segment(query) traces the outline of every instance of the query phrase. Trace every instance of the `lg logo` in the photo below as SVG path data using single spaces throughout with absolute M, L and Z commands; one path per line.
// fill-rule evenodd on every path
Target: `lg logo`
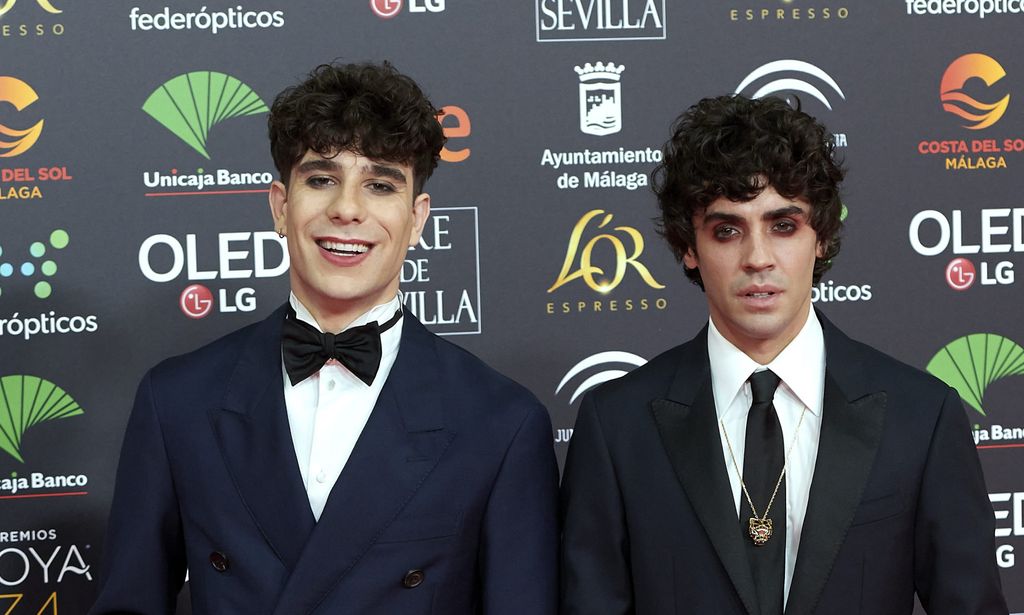
M 383 19 L 389 19 L 395 17 L 401 12 L 404 3 L 403 0 L 370 0 L 370 6 L 373 12 L 379 17 Z M 410 13 L 423 13 L 427 12 L 438 13 L 445 11 L 445 0 L 409 0 L 409 7 L 408 9 Z

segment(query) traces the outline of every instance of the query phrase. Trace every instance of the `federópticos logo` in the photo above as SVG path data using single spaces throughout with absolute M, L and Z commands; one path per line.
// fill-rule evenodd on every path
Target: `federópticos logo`
M 1006 111 L 1010 100 L 1009 93 L 993 103 L 986 103 L 978 100 L 965 91 L 965 86 L 970 79 L 976 78 L 981 80 L 988 86 L 992 86 L 1007 74 L 998 61 L 989 56 L 979 53 L 970 53 L 961 56 L 951 63 L 942 76 L 940 87 L 940 96 L 944 110 L 965 120 L 963 127 L 972 130 L 980 130 L 993 125 L 1000 120 Z
M 983 406 L 986 389 L 992 383 L 1008 376 L 1024 374 L 1024 348 L 1006 337 L 987 333 L 975 333 L 954 340 L 941 349 L 927 364 L 926 370 L 957 390 L 963 400 L 971 407 L 983 416 L 988 416 Z
M 196 71 L 183 74 L 171 79 L 152 92 L 141 107 L 144 111 L 205 158 L 210 159 L 207 147 L 209 134 L 212 127 L 223 121 L 231 118 L 266 113 L 269 109 L 262 99 L 247 85 L 236 78 L 223 73 L 212 71 Z

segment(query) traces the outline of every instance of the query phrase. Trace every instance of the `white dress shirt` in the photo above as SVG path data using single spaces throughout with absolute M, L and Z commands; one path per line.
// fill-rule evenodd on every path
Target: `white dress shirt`
M 318 522 L 333 487 L 345 466 L 377 400 L 397 356 L 404 317 L 381 334 L 382 356 L 379 369 L 371 386 L 367 385 L 341 364 L 331 359 L 315 374 L 293 386 L 285 370 L 283 357 L 284 393 L 290 430 L 298 464 L 314 517 Z M 392 318 L 401 305 L 401 297 L 397 296 L 390 302 L 376 306 L 353 321 L 346 329 L 376 321 L 382 324 Z M 322 332 L 321 327 L 292 292 L 289 301 L 298 318 Z
M 786 546 L 784 592 L 784 604 L 788 600 L 815 464 L 820 434 L 825 372 L 825 349 L 821 326 L 812 308 L 807 321 L 793 341 L 769 365 L 761 366 L 723 337 L 711 319 L 709 326 L 708 347 L 713 389 L 717 415 L 727 432 L 738 468 L 743 470 L 747 416 L 752 400 L 751 388 L 747 380 L 752 373 L 768 368 L 781 378 L 781 382 L 774 395 L 774 404 L 783 433 L 785 452 L 793 446 L 786 468 Z M 732 460 L 724 434 L 719 433 L 738 518 L 742 494 L 740 479 Z M 768 502 L 754 502 L 754 506 L 761 515 Z M 795 430 L 806 407 L 799 433 Z M 769 518 L 779 519 L 770 510 Z

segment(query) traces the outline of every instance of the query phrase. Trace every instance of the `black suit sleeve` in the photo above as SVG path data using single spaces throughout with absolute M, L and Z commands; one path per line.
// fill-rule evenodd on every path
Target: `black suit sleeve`
M 151 376 L 147 374 L 140 384 L 122 447 L 106 541 L 99 596 L 89 615 L 119 614 L 155 615 L 174 612 L 176 596 L 184 580 L 186 564 L 181 521 L 168 458 L 152 392 Z
M 561 615 L 625 615 L 634 613 L 633 591 L 629 561 L 629 541 L 619 482 L 592 394 L 587 394 L 582 403 L 569 448 L 561 489 L 561 510 L 563 529 L 561 550 L 562 572 L 561 595 Z
M 1007 615 L 1008 609 L 1002 595 L 999 573 L 995 561 L 993 509 L 989 501 L 980 463 L 963 407 L 955 391 L 950 389 L 944 401 L 933 435 L 922 479 L 916 524 L 915 549 L 915 585 L 922 604 L 930 615 Z

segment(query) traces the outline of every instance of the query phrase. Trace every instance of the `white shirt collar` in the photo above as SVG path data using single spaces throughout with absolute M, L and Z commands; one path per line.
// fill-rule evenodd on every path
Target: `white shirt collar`
M 709 318 L 708 350 L 713 390 L 720 419 L 733 406 L 733 402 L 753 372 L 766 368 L 771 369 L 798 400 L 806 406 L 811 413 L 820 416 L 824 388 L 825 356 L 824 339 L 820 323 L 812 307 L 804 325 L 796 336 L 771 363 L 764 366 L 757 363 L 725 338 L 717 329 L 713 321 Z
M 385 303 L 377 305 L 362 314 L 345 327 L 345 330 L 374 321 L 383 324 L 392 318 L 397 310 L 401 309 L 402 297 L 400 291 L 393 299 Z M 297 319 L 310 325 L 323 334 L 322 329 L 310 312 L 296 296 L 294 292 L 290 292 L 289 301 L 296 314 Z

